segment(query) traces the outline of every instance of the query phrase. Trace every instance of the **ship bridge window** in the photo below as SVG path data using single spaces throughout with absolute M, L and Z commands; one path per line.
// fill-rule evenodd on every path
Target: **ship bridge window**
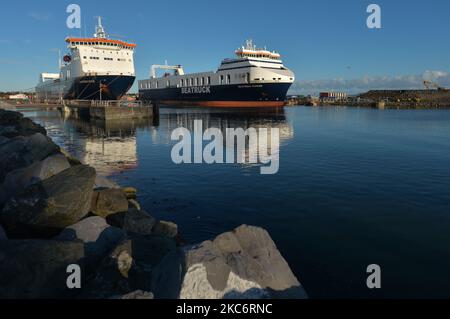
M 207 81 L 207 85 L 210 85 L 211 83 L 211 78 L 212 77 L 208 76 Z
M 231 82 L 231 77 L 228 73 L 227 77 L 227 81 L 226 84 L 230 84 Z
M 220 77 L 220 84 L 223 84 L 224 82 L 224 77 L 222 74 Z

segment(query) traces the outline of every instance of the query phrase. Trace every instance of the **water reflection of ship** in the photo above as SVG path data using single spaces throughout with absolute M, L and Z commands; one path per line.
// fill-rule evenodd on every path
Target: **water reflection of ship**
M 136 138 L 137 130 L 154 130 L 153 123 L 145 119 L 135 120 L 115 120 L 111 121 L 95 120 L 86 121 L 78 119 L 67 118 L 66 122 L 70 123 L 75 129 L 79 133 L 84 136 L 84 144 L 80 149 L 79 157 L 83 163 L 93 166 L 102 175 L 108 176 L 113 175 L 128 169 L 133 169 L 138 166 L 137 145 Z
M 287 121 L 284 109 L 277 108 L 275 109 L 268 109 L 256 110 L 258 109 L 236 111 L 232 109 L 213 109 L 206 111 L 202 109 L 169 109 L 161 110 L 160 117 L 160 132 L 166 131 L 166 135 L 170 141 L 170 134 L 175 128 L 183 127 L 193 131 L 194 129 L 194 120 L 202 120 L 204 129 L 213 128 L 218 128 L 225 132 L 227 128 L 241 128 L 246 129 L 250 127 L 257 128 L 278 128 L 280 131 L 280 136 L 281 140 L 287 140 L 293 138 L 294 134 L 293 127 Z
M 225 138 L 227 128 L 241 128 L 245 130 L 249 128 L 254 128 L 258 131 L 261 127 L 267 129 L 269 145 L 268 153 L 272 155 L 272 149 L 270 143 L 272 130 L 270 129 L 275 128 L 279 130 L 280 145 L 294 137 L 294 130 L 292 126 L 286 119 L 286 115 L 283 108 L 263 109 L 248 109 L 244 110 L 222 109 L 211 109 L 207 110 L 201 109 L 169 109 L 161 110 L 160 115 L 160 133 L 165 139 L 158 142 L 165 143 L 172 143 L 171 138 L 172 131 L 180 127 L 187 128 L 189 131 L 194 132 L 194 122 L 201 119 L 203 126 L 203 132 L 209 128 L 219 128 Z M 247 140 L 245 147 L 244 154 L 241 154 L 243 160 L 248 163 L 250 159 L 250 155 L 258 155 L 258 143 L 254 139 L 253 141 Z

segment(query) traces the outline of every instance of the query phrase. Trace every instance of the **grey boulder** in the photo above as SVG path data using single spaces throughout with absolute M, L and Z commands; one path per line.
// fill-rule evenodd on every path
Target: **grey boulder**
M 153 230 L 153 234 L 159 236 L 163 236 L 167 237 L 174 238 L 178 235 L 178 226 L 174 223 L 166 221 L 158 221 L 154 227 Z
M 40 133 L 37 133 L 27 137 L 21 136 L 10 139 L 9 141 L 0 145 L 0 163 L 3 163 L 0 167 L 0 182 L 3 182 L 7 174 L 12 171 L 21 168 L 26 167 L 38 161 L 40 161 L 51 155 L 57 154 L 59 151 L 59 147 L 55 144 L 46 136 Z
M 52 298 L 72 298 L 77 296 L 80 291 L 69 289 L 67 285 L 67 279 L 69 275 L 67 271 L 69 265 L 78 265 L 83 272 L 83 265 L 84 249 L 82 243 L 77 243 L 39 240 L 9 240 L 0 242 L 0 299 L 29 299 Z
M 174 299 L 178 297 L 181 281 L 181 273 L 182 267 L 180 257 L 174 241 L 167 238 L 148 236 L 136 236 L 131 239 L 119 244 L 114 250 L 101 264 L 92 280 L 88 283 L 85 297 L 90 298 L 111 298 L 111 296 L 119 296 L 126 295 L 137 290 L 147 291 L 151 291 L 156 299 Z
M 8 199 L 18 194 L 23 191 L 29 186 L 40 181 L 47 179 L 71 167 L 65 156 L 61 154 L 55 154 L 57 155 L 50 156 L 43 160 L 35 163 L 27 167 L 15 170 L 7 174 L 0 190 L 0 201 L 4 202 Z
M 74 157 L 68 152 L 63 148 L 60 148 L 60 152 L 65 156 L 71 166 L 73 166 L 82 165 L 82 162 L 78 159 Z
M 124 218 L 123 229 L 129 233 L 141 235 L 150 235 L 156 222 L 155 218 L 154 218 L 149 214 L 144 211 L 132 208 L 126 213 Z
M 26 136 L 32 135 L 36 133 L 40 133 L 46 136 L 46 131 L 43 127 L 38 124 L 34 123 L 31 119 L 24 117 L 22 113 L 12 111 L 0 110 L 0 134 L 9 138 L 19 136 L 19 135 Z
M 0 146 L 8 142 L 10 139 L 0 135 Z
M 305 291 L 278 250 L 267 232 L 261 228 L 243 225 L 232 232 L 225 233 L 219 236 L 213 241 L 207 241 L 197 246 L 192 247 L 186 251 L 186 271 L 180 295 L 180 299 L 246 299 L 279 298 L 297 299 L 308 298 Z
M 0 220 L 10 236 L 14 238 L 49 238 L 55 235 L 68 226 L 75 224 L 85 216 L 89 211 L 93 186 L 95 178 L 95 169 L 84 165 L 78 165 L 70 168 L 41 182 L 29 186 L 24 192 L 8 201 L 0 215 Z
M 8 239 L 6 234 L 2 226 L 0 224 L 0 240 L 6 240 Z
M 110 215 L 106 218 L 107 222 L 111 225 L 122 229 L 126 231 L 127 233 L 137 235 L 152 235 L 154 227 L 156 223 L 156 219 L 146 212 L 142 210 L 137 209 L 134 205 L 130 205 L 128 212 L 121 213 Z
M 94 184 L 95 189 L 119 189 L 120 187 L 119 185 L 114 182 L 103 176 L 97 175 L 95 181 L 95 186 Z
M 96 215 L 106 218 L 107 216 L 119 213 L 128 211 L 128 201 L 123 191 L 119 189 L 105 189 L 103 190 L 97 190 L 93 192 L 91 208 L 91 212 Z
M 122 230 L 108 225 L 104 219 L 100 217 L 95 216 L 84 219 L 79 222 L 64 229 L 56 239 L 62 241 L 80 241 L 84 243 L 86 260 L 86 267 L 94 267 L 112 250 L 121 242 L 126 239 L 126 233 Z

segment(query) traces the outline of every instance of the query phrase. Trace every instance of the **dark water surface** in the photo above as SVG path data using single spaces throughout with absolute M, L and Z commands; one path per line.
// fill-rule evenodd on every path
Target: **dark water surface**
M 159 121 L 88 122 L 62 118 L 57 111 L 29 111 L 23 113 L 45 126 L 55 141 L 86 162 L 124 186 L 138 187 L 142 207 L 158 218 L 177 222 L 185 239 L 193 243 L 208 239 L 244 223 L 266 228 L 311 297 L 450 297 L 450 110 L 378 110 L 358 108 L 320 108 L 294 107 L 283 110 L 254 113 L 212 109 L 161 109 Z M 191 128 L 195 119 L 202 119 L 205 127 L 278 127 L 281 135 L 280 170 L 276 175 L 260 175 L 260 167 L 240 164 L 214 165 L 201 164 L 175 165 L 170 158 L 173 143 L 169 137 L 174 129 L 181 126 Z M 382 269 L 382 289 L 373 292 L 366 287 L 366 266 L 378 263 Z

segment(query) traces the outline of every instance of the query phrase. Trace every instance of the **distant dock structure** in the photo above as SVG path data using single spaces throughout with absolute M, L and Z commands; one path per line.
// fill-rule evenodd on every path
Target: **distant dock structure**
M 146 118 L 150 118 L 158 115 L 157 106 L 139 101 L 109 100 L 108 101 L 102 100 L 65 100 L 60 107 L 63 112 L 68 113 L 77 117 L 107 120 L 139 119 Z
M 323 101 L 338 101 L 345 100 L 348 98 L 348 94 L 345 92 L 337 92 L 331 91 L 329 92 L 321 92 L 319 95 L 320 100 Z

